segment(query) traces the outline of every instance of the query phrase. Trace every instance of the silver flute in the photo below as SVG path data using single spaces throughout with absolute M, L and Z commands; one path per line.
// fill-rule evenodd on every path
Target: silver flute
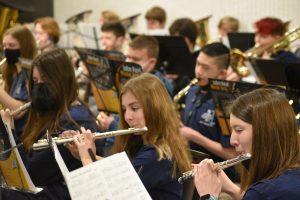
M 214 164 L 218 166 L 218 169 L 225 169 L 227 168 L 235 165 L 251 158 L 251 154 L 249 153 L 245 154 L 244 154 L 232 159 L 231 159 L 221 162 L 216 163 Z M 182 176 L 178 178 L 178 182 L 182 184 L 185 182 L 194 178 L 194 170 L 189 170 L 191 171 L 184 172 Z
M 31 104 L 31 102 L 27 102 L 29 103 L 26 103 L 23 105 L 14 110 L 13 109 L 10 113 L 10 116 L 14 116 L 17 115 L 22 112 L 30 108 Z
M 107 132 L 100 133 L 96 132 L 97 133 L 93 133 L 95 138 L 98 139 L 100 139 L 112 137 L 129 134 L 148 131 L 147 130 L 149 129 L 146 127 L 142 127 L 144 128 L 129 128 L 124 130 L 120 130 Z M 40 139 L 42 140 L 38 140 L 38 142 L 33 144 L 33 150 L 39 150 L 44 149 L 49 147 L 49 141 L 46 139 Z M 75 141 L 73 136 L 70 137 L 53 137 L 52 140 L 54 142 L 57 144 L 64 144 Z

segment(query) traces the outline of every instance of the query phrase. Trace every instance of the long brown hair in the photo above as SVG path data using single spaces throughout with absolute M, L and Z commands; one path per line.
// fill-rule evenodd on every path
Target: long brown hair
M 146 142 L 154 146 L 159 156 L 159 160 L 164 159 L 168 159 L 173 161 L 173 176 L 175 176 L 178 169 L 182 172 L 189 170 L 191 165 L 190 163 L 190 159 L 187 148 L 179 131 L 179 120 L 171 99 L 166 89 L 161 81 L 156 76 L 146 73 L 145 73 L 137 77 L 130 79 L 123 87 L 120 94 L 120 106 L 122 102 L 122 95 L 127 92 L 131 92 L 137 99 L 143 110 L 146 126 L 148 127 L 148 131 L 141 136 L 134 135 L 130 135 L 117 137 L 114 148 L 115 153 L 116 152 L 126 151 L 131 157 L 135 154 L 143 143 L 142 136 Z M 120 108 L 120 121 L 119 125 L 121 129 L 127 129 L 129 127 L 124 118 L 124 111 Z
M 48 83 L 51 90 L 58 105 L 58 109 L 53 111 L 42 114 L 30 110 L 27 123 L 24 129 L 22 137 L 23 142 L 26 149 L 31 149 L 33 143 L 37 140 L 41 133 L 46 129 L 48 129 L 50 133 L 53 132 L 59 128 L 59 120 L 61 119 L 62 115 L 68 113 L 68 109 L 70 106 L 76 99 L 78 95 L 78 87 L 76 82 L 74 70 L 67 55 L 64 50 L 56 49 L 44 53 L 38 56 L 32 63 L 31 76 L 29 83 L 29 94 L 34 86 L 33 76 L 32 78 L 33 68 L 37 68 L 43 78 L 44 82 Z
M 34 37 L 31 32 L 26 26 L 22 26 L 18 25 L 7 30 L 6 31 L 3 36 L 4 37 L 8 35 L 9 35 L 15 39 L 19 42 L 21 55 L 19 56 L 22 58 L 30 59 L 31 60 L 37 55 L 37 51 L 36 44 Z M 10 89 L 12 85 L 13 80 L 13 76 L 17 73 L 17 69 L 16 65 L 9 65 L 7 64 L 3 66 L 2 74 L 3 72 L 3 79 L 5 83 L 5 91 L 9 92 Z
M 241 96 L 235 100 L 231 108 L 231 113 L 238 118 L 252 125 L 253 129 L 252 150 L 252 155 L 249 170 L 247 171 L 244 169 L 242 173 L 241 184 L 241 189 L 244 190 L 257 181 L 276 178 L 286 170 L 295 167 L 299 167 L 300 153 L 300 147 L 298 129 L 295 117 L 295 114 L 286 97 L 277 91 L 270 89 L 258 89 Z

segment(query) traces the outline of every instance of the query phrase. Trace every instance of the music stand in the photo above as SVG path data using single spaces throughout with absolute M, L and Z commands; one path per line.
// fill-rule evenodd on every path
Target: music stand
M 195 77 L 194 76 L 194 70 L 196 62 L 196 58 L 198 55 L 198 53 L 192 54 L 189 50 L 185 42 L 183 37 L 179 36 L 152 36 L 156 38 L 159 44 L 159 52 L 158 63 L 161 63 L 168 74 L 177 74 L 182 76 L 185 75 L 191 78 Z M 138 34 L 130 33 L 130 37 L 133 39 L 134 37 L 138 36 Z
M 31 179 L 28 173 L 22 160 L 19 152 L 18 147 L 22 145 L 21 143 L 17 144 L 16 143 L 9 123 L 4 123 L 0 116 L 0 144 L 1 149 L 0 154 L 0 173 L 5 183 L 5 184 L 1 186 L 6 188 L 30 193 L 37 193 L 41 191 L 41 188 L 36 188 Z
M 300 112 L 300 63 L 296 63 L 286 62 L 276 60 L 268 59 L 253 59 L 252 61 L 254 70 L 255 70 L 260 80 L 264 83 L 283 86 L 286 87 L 286 96 L 294 102 L 292 106 L 295 112 L 298 113 Z
M 213 79 L 209 79 L 210 90 L 215 104 L 215 113 L 222 132 L 224 135 L 229 136 L 231 132 L 229 122 L 229 114 L 228 107 L 232 102 L 232 101 L 240 95 L 254 90 L 259 88 L 266 87 L 279 90 L 281 92 L 285 91 L 283 89 L 277 86 L 271 85 L 264 85 L 246 82 L 239 82 L 223 80 Z
M 105 57 L 100 56 L 95 54 L 91 52 L 83 51 L 76 49 L 80 57 L 85 64 L 89 73 L 89 78 L 91 82 L 93 94 L 95 98 L 98 110 L 104 111 L 112 113 L 118 113 L 120 108 L 119 107 L 119 93 L 120 89 L 127 80 L 142 73 L 142 69 L 140 65 L 133 63 L 126 62 L 114 60 L 110 60 Z
M 255 39 L 254 41 L 255 35 L 255 33 L 239 32 L 231 32 L 233 33 L 228 33 L 228 38 L 230 46 L 230 48 L 235 48 L 239 49 L 244 52 L 245 51 L 251 48 L 255 45 Z

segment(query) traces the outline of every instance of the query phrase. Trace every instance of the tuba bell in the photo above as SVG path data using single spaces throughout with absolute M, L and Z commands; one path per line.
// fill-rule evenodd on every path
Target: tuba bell
M 201 47 L 202 47 L 208 43 L 210 39 L 209 23 L 209 19 L 213 16 L 211 15 L 210 15 L 206 17 L 198 20 L 196 21 L 195 22 L 196 27 L 198 32 L 197 42 L 196 43 Z
M 267 52 L 271 54 L 275 54 L 282 50 L 285 50 L 289 48 L 289 45 L 300 37 L 300 27 L 298 27 L 289 32 L 286 32 L 283 36 L 279 38 L 269 45 L 264 47 L 258 47 L 256 46 L 244 52 L 238 49 L 231 49 L 230 55 L 231 59 L 230 63 L 232 68 L 239 76 L 244 77 L 249 76 L 250 72 L 248 68 L 245 64 L 245 61 L 250 59 L 253 58 L 257 58 L 262 56 L 264 52 Z

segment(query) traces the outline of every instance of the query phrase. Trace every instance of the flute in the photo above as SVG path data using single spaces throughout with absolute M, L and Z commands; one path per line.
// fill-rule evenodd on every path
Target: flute
M 241 155 L 237 157 L 232 159 L 226 160 L 222 162 L 215 163 L 215 165 L 217 165 L 219 169 L 225 169 L 227 168 L 235 165 L 251 158 L 251 154 L 247 153 L 248 154 Z M 182 184 L 188 180 L 195 178 L 194 177 L 194 170 L 189 170 L 191 171 L 184 172 L 182 176 L 178 178 L 178 182 Z
M 25 104 L 10 112 L 10 116 L 14 116 L 19 114 L 24 111 L 30 108 L 31 104 L 31 102 L 29 102 L 25 103 Z
M 129 128 L 129 129 L 113 131 L 100 133 L 96 132 L 97 133 L 93 133 L 95 138 L 98 139 L 108 138 L 111 137 L 123 135 L 147 131 L 149 129 L 146 127 L 142 127 L 144 128 Z M 38 142 L 33 144 L 33 150 L 39 150 L 44 149 L 49 147 L 49 143 L 47 139 L 40 139 L 42 140 L 38 140 Z M 75 141 L 74 140 L 73 136 L 71 137 L 55 137 L 51 140 L 57 144 L 65 144 L 71 142 Z

